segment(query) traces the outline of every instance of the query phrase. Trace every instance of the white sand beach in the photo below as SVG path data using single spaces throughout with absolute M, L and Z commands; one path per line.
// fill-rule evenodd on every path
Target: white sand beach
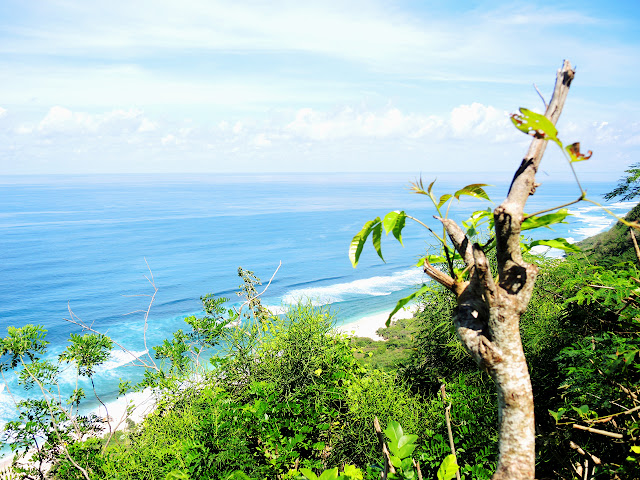
M 338 327 L 338 330 L 344 333 L 361 337 L 367 337 L 377 341 L 382 341 L 385 339 L 376 333 L 378 329 L 385 327 L 386 321 L 390 312 L 384 312 L 366 316 Z M 393 316 L 392 321 L 409 318 L 413 317 L 416 306 L 412 305 L 402 309 Z

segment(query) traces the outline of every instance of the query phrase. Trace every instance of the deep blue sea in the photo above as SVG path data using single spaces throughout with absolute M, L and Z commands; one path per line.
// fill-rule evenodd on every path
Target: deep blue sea
M 200 311 L 199 296 L 210 293 L 231 298 L 230 303 L 237 302 L 238 266 L 252 270 L 266 283 L 281 261 L 281 266 L 262 302 L 276 308 L 303 298 L 331 305 L 338 323 L 347 323 L 365 315 L 391 309 L 397 300 L 427 279 L 413 264 L 433 242 L 421 226 L 409 223 L 403 234 L 404 249 L 390 236 L 383 239 L 384 264 L 368 244 L 357 269 L 352 268 L 347 255 L 349 243 L 366 221 L 393 210 L 404 210 L 437 228 L 429 198 L 409 192 L 413 174 L 293 174 L 289 175 L 169 175 L 0 177 L 0 337 L 6 336 L 6 327 L 37 323 L 47 328 L 52 355 L 64 349 L 68 335 L 80 329 L 64 320 L 72 313 L 125 345 L 131 350 L 142 354 L 143 314 L 153 290 L 145 277 L 152 273 L 158 291 L 149 316 L 149 345 L 155 345 L 183 326 L 182 317 Z M 578 240 L 608 228 L 613 219 L 591 204 L 572 205 L 569 224 L 530 233 L 533 238 L 565 237 Z M 530 213 L 572 200 L 580 193 L 573 182 L 561 183 L 544 181 L 527 206 Z M 119 379 L 133 375 L 125 354 L 116 351 L 100 375 L 99 388 L 113 399 Z M 0 427 L 16 413 L 9 389 L 19 398 L 29 394 L 19 391 L 11 374 L 0 382 Z M 473 180 L 458 174 L 442 174 L 434 187 L 437 195 L 453 192 Z M 452 205 L 450 217 L 463 220 L 472 211 L 492 206 L 487 202 L 466 198 Z M 494 184 L 486 189 L 497 203 L 505 196 L 510 178 L 479 178 L 481 182 Z M 596 200 L 614 187 L 613 183 L 586 183 L 589 196 Z M 613 211 L 622 215 L 632 207 L 632 203 L 614 203 Z M 69 373 L 63 391 L 71 389 L 73 376 Z

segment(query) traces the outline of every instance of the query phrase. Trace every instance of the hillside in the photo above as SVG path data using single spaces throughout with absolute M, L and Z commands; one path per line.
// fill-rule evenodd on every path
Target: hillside
M 577 243 L 593 264 L 604 266 L 610 266 L 625 261 L 636 262 L 636 257 L 629 234 L 629 227 L 625 226 L 622 222 L 617 222 L 611 229 Z M 624 218 L 628 221 L 638 221 L 640 218 L 640 202 Z

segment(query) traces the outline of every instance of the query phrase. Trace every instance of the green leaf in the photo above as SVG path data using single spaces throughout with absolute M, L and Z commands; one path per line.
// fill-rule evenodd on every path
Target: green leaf
M 428 255 L 424 257 L 421 257 L 416 266 L 421 268 L 424 264 L 425 259 L 431 264 L 433 264 L 446 263 L 446 259 L 442 256 L 438 255 L 435 255 L 431 254 L 433 255 Z
M 542 240 L 537 240 L 532 242 L 527 245 L 529 251 L 533 247 L 540 245 L 547 246 L 558 249 L 568 252 L 576 253 L 581 251 L 577 245 L 571 244 L 564 238 L 558 238 L 554 239 Z
M 583 417 L 589 412 L 589 408 L 588 405 L 584 404 L 586 405 L 582 405 L 579 407 L 573 407 L 572 405 L 573 410 L 577 413 L 582 417 Z
M 399 300 L 393 310 L 390 314 L 386 322 L 387 327 L 390 325 L 392 317 L 403 307 L 412 300 L 417 297 L 427 292 L 429 288 L 427 285 L 423 285 L 420 289 L 405 297 Z
M 552 411 L 553 410 L 548 410 L 549 414 L 553 417 L 556 422 L 557 423 L 558 423 L 564 414 L 566 410 L 567 409 L 561 408 L 556 412 Z
M 306 468 L 300 468 L 299 471 L 309 480 L 318 480 L 318 478 L 316 474 L 310 469 Z
M 437 476 L 438 480 L 450 480 L 455 477 L 459 467 L 457 463 L 455 455 L 449 453 L 445 458 L 441 464 L 437 472 Z
M 444 203 L 448 200 L 453 197 L 451 194 L 446 194 L 441 196 L 439 201 L 437 205 L 437 208 L 440 209 Z
M 385 434 L 392 444 L 397 445 L 399 440 L 403 435 L 403 430 L 401 426 L 398 421 L 390 420 L 384 432 Z
M 640 446 L 634 446 L 636 445 L 632 446 L 631 445 L 631 450 L 633 453 L 640 454 Z
M 354 236 L 350 245 L 349 252 L 349 257 L 354 268 L 356 267 L 363 248 L 366 241 L 370 233 L 376 224 L 380 223 L 380 218 L 376 216 L 376 219 L 366 222 L 360 232 Z
M 362 470 L 353 465 L 348 464 L 344 466 L 344 474 L 353 480 L 362 480 L 363 478 L 363 474 Z
M 375 249 L 380 258 L 385 261 L 382 254 L 381 249 L 382 228 L 382 224 L 378 223 L 372 230 L 372 241 Z
M 392 232 L 395 238 L 403 245 L 401 234 L 403 228 L 404 228 L 406 219 L 406 215 L 404 211 L 394 211 L 388 213 L 385 217 L 383 221 L 384 228 L 387 236 L 389 232 Z
M 338 478 L 338 469 L 339 468 L 335 467 L 324 471 L 320 476 L 318 480 L 334 480 Z
M 401 468 L 402 464 L 402 463 L 401 459 L 396 456 L 393 455 L 389 457 L 392 464 L 395 468 Z
M 548 140 L 552 140 L 562 146 L 557 137 L 557 129 L 550 120 L 543 115 L 524 108 L 520 108 L 521 114 L 512 114 L 511 119 L 514 124 L 519 130 L 536 138 Z
M 481 199 L 486 199 L 484 200 L 490 201 L 489 197 L 482 187 L 489 186 L 488 184 L 471 184 L 466 186 L 459 190 L 454 194 L 455 198 L 459 200 L 461 195 L 466 195 Z
M 521 231 L 529 230 L 531 229 L 548 226 L 553 224 L 562 223 L 567 223 L 563 221 L 569 214 L 568 209 L 562 209 L 557 212 L 552 213 L 538 217 L 536 216 L 530 216 L 524 219 L 521 225 Z

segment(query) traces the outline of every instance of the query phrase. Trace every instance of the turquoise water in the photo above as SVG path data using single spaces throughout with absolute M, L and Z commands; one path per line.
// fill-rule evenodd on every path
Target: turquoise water
M 432 241 L 418 224 L 408 225 L 403 235 L 404 249 L 391 236 L 383 239 L 384 264 L 368 244 L 357 269 L 353 269 L 347 257 L 349 242 L 367 220 L 400 208 L 437 228 L 427 197 L 409 193 L 409 181 L 416 177 L 410 174 L 322 175 L 90 176 L 0 177 L 0 335 L 5 336 L 7 327 L 34 323 L 48 328 L 51 354 L 62 351 L 69 333 L 80 330 L 65 320 L 71 312 L 141 355 L 144 351 L 142 340 L 143 313 L 153 291 L 145 276 L 152 274 L 158 291 L 149 316 L 149 345 L 155 345 L 182 326 L 183 316 L 200 311 L 199 296 L 210 292 L 237 302 L 238 266 L 254 271 L 266 283 L 281 261 L 282 265 L 262 300 L 264 304 L 279 308 L 300 298 L 331 305 L 339 324 L 390 308 L 416 285 L 427 280 L 418 268 L 411 267 Z M 531 233 L 534 238 L 561 236 L 577 240 L 607 228 L 613 222 L 605 213 L 586 203 L 570 208 L 574 215 L 568 224 Z M 575 184 L 545 182 L 528 204 L 530 213 L 577 198 Z M 117 350 L 100 373 L 99 386 L 112 399 L 119 379 L 132 375 L 128 356 Z M 7 386 L 0 383 L 0 426 L 15 415 L 15 407 L 8 393 L 9 388 L 20 398 L 23 394 L 10 379 Z M 451 207 L 451 217 L 462 220 L 473 210 L 490 207 L 490 203 L 467 198 Z M 467 183 L 457 174 L 442 175 L 435 188 L 438 195 L 454 191 Z M 505 196 L 509 179 L 481 179 L 496 186 L 487 189 L 495 200 Z M 587 183 L 590 196 L 596 199 L 613 187 L 611 183 Z M 630 209 L 631 203 L 618 203 L 612 207 L 620 215 Z M 63 392 L 73 387 L 70 371 L 62 385 Z

